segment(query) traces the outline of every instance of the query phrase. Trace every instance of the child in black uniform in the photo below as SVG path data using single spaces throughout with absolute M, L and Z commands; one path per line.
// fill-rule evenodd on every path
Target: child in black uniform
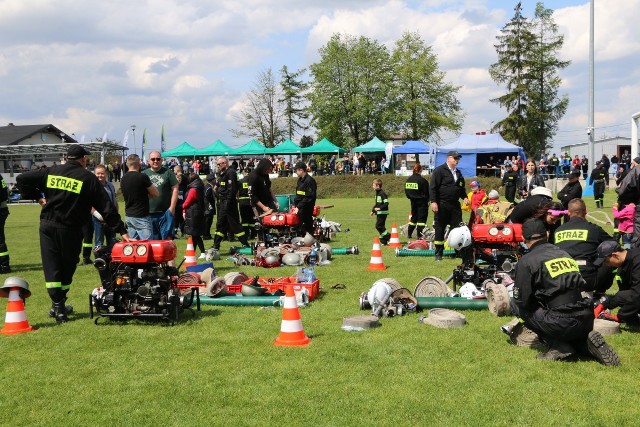
M 375 204 L 371 211 L 370 216 L 376 215 L 376 222 L 375 227 L 379 234 L 380 242 L 381 244 L 386 245 L 390 239 L 390 234 L 386 229 L 386 225 L 385 225 L 388 214 L 388 198 L 382 189 L 382 179 L 374 179 L 372 187 L 376 192 Z

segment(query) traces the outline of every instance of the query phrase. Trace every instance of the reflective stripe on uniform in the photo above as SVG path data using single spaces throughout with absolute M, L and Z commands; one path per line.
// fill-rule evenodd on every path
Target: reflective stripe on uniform
M 5 252 L 0 252 L 0 257 L 9 256 L 9 252 L 7 251 Z
M 214 234 L 219 236 L 224 237 L 224 234 L 220 232 L 216 231 Z
M 69 284 L 65 285 L 61 285 L 61 289 L 64 290 L 62 291 L 69 290 L 71 285 Z
M 62 283 L 60 282 L 46 282 L 45 284 L 46 288 L 60 288 L 62 287 Z
M 405 184 L 405 189 L 419 190 L 418 189 L 418 183 L 408 182 L 406 183 Z
M 235 236 L 240 237 L 244 236 L 245 234 L 245 232 L 243 231 L 239 233 L 235 233 Z
M 588 229 L 571 229 L 569 230 L 556 231 L 555 236 L 555 244 L 565 241 L 586 241 L 588 238 Z
M 47 188 L 57 189 L 72 192 L 78 194 L 81 192 L 83 181 L 67 177 L 54 175 L 49 175 L 47 182 Z
M 434 245 L 444 245 L 445 242 L 443 241 L 434 241 L 436 240 L 433 241 Z
M 82 246 L 84 248 L 92 248 L 93 246 L 93 244 L 91 243 L 83 243 Z
M 297 190 L 296 193 L 298 195 L 302 195 L 302 196 L 306 195 L 306 192 L 301 190 Z
M 554 278 L 560 275 L 572 272 L 579 272 L 579 268 L 575 260 L 571 258 L 558 258 L 543 262 L 548 271 L 551 277 Z

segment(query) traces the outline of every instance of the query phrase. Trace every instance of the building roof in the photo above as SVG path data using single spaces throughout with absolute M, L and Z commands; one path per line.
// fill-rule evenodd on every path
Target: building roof
M 0 146 L 16 145 L 38 133 L 52 133 L 68 142 L 73 143 L 78 142 L 71 136 L 66 134 L 55 126 L 51 124 L 23 125 L 17 125 L 10 124 L 7 126 L 0 126 Z

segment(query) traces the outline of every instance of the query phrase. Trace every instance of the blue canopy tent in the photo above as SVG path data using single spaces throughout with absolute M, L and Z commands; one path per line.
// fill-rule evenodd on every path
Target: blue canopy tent
M 379 152 L 385 152 L 386 144 L 378 138 L 374 137 L 373 139 L 362 145 L 354 148 L 353 152 L 362 152 L 366 153 Z
M 430 153 L 431 149 L 428 145 L 424 144 L 422 141 L 414 140 L 408 140 L 403 145 L 393 148 L 393 154 L 426 154 Z
M 523 148 L 505 141 L 499 133 L 485 135 L 471 135 L 463 134 L 454 142 L 444 146 L 437 147 L 436 152 L 436 165 L 443 164 L 446 160 L 448 152 L 454 150 L 458 152 L 462 155 L 458 166 L 464 177 L 475 177 L 477 174 L 477 154 L 498 155 L 520 155 L 522 159 L 526 162 L 526 157 Z

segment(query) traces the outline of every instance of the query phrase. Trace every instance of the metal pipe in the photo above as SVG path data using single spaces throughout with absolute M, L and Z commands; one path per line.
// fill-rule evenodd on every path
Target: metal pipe
M 280 296 L 251 296 L 253 297 L 238 295 L 231 295 L 227 296 L 217 297 L 200 296 L 200 304 L 219 306 L 279 306 Z
M 417 297 L 418 305 L 421 308 L 439 308 L 477 310 L 484 310 L 488 309 L 488 303 L 486 299 L 469 299 L 457 297 Z

